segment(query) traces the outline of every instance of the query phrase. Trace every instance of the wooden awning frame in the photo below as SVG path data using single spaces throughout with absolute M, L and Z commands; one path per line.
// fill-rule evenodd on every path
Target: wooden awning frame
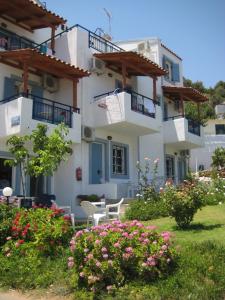
M 37 50 L 33 49 L 20 49 L 18 50 L 8 51 L 4 51 L 0 52 L 0 62 L 23 70 L 25 64 L 26 64 L 29 72 L 39 76 L 43 74 L 43 73 L 47 73 L 59 78 L 65 78 L 70 80 L 79 79 L 83 77 L 89 76 L 90 74 L 89 72 L 82 69 L 78 68 L 52 56 L 41 53 Z
M 182 87 L 166 86 L 162 86 L 163 91 L 164 95 L 165 96 L 172 100 L 180 100 L 182 97 L 183 101 L 190 101 L 198 103 L 200 103 L 208 101 L 208 99 L 205 95 L 201 93 L 197 90 L 191 87 Z
M 46 55 L 41 53 L 37 50 L 33 49 L 19 49 L 21 50 L 7 51 L 0 52 L 0 62 L 11 66 L 23 70 L 23 93 L 28 95 L 28 83 L 29 73 L 41 76 L 42 74 L 47 73 L 59 78 L 65 78 L 72 81 L 73 97 L 73 107 L 77 107 L 77 86 L 79 79 L 90 75 L 89 72 L 71 65 L 63 61 L 52 56 Z
M 95 57 L 105 62 L 107 68 L 111 69 L 116 72 L 121 74 L 122 76 L 123 72 L 123 66 L 126 66 L 126 73 L 127 77 L 136 76 L 143 76 L 158 77 L 167 74 L 167 71 L 155 63 L 144 56 L 136 52 L 130 51 L 120 51 L 122 52 L 99 53 L 94 54 Z
M 38 29 L 45 28 L 49 27 L 54 28 L 66 23 L 66 20 L 47 9 L 41 5 L 36 3 L 31 0 L 0 0 L 0 17 L 8 21 L 29 31 L 32 31 Z

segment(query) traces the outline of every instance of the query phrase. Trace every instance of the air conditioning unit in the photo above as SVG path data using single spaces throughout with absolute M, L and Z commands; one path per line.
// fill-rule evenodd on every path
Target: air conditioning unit
M 137 47 L 138 52 L 142 53 L 145 52 L 150 52 L 151 50 L 150 42 L 148 41 L 144 41 L 146 42 L 139 43 Z
M 92 127 L 86 126 L 82 126 L 82 139 L 86 141 L 87 142 L 93 142 L 95 139 L 95 131 Z
M 94 72 L 100 75 L 101 74 L 103 74 L 105 70 L 105 63 L 101 60 L 97 58 L 93 57 L 92 59 L 91 57 L 89 70 L 92 72 Z
M 190 150 L 186 149 L 188 150 L 181 150 L 180 153 L 181 156 L 190 156 Z
M 44 89 L 45 89 L 51 93 L 56 92 L 59 90 L 59 79 L 49 74 L 44 74 L 43 79 L 43 85 Z

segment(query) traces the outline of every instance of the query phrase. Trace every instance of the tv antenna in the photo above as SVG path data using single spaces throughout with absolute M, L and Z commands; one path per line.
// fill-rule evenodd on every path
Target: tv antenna
M 112 37 L 111 32 L 111 24 L 112 14 L 105 8 L 103 8 L 103 9 L 105 13 L 108 18 L 109 26 L 109 36 Z

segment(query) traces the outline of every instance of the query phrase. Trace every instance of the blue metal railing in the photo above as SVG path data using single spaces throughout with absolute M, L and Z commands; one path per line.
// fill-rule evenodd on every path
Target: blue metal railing
M 0 100 L 0 105 L 14 100 L 20 97 L 25 97 L 33 100 L 33 105 L 32 118 L 36 120 L 37 120 L 54 124 L 65 123 L 68 127 L 72 128 L 72 116 L 73 112 L 80 113 L 80 109 L 55 101 L 53 101 L 49 99 L 37 96 L 32 94 L 28 94 L 20 93 L 7 98 L 1 101 Z
M 54 38 L 59 37 L 75 28 L 80 28 L 85 31 L 88 32 L 88 42 L 89 48 L 92 48 L 100 52 L 117 52 L 126 51 L 115 44 L 109 41 L 93 32 L 82 26 L 78 24 L 76 24 L 68 28 L 67 28 L 61 32 L 55 35 Z M 39 45 L 38 44 L 36 48 L 40 48 L 40 47 L 44 46 L 51 41 L 51 38 L 48 39 Z
M 159 105 L 159 102 L 152 99 L 136 92 L 132 90 L 127 89 L 123 90 L 123 89 L 118 88 L 113 91 L 108 92 L 98 95 L 94 97 L 94 101 L 96 101 L 100 99 L 101 98 L 111 95 L 115 95 L 122 92 L 125 92 L 131 95 L 131 109 L 134 111 L 150 117 L 155 118 L 156 112 L 156 105 Z
M 187 118 L 188 122 L 188 132 L 193 134 L 196 135 L 200 136 L 201 135 L 201 131 L 200 129 L 201 125 L 200 122 L 194 120 L 188 119 Z
M 183 115 L 177 115 L 175 116 L 169 117 L 165 117 L 164 120 L 165 121 L 173 120 L 181 118 L 185 118 L 188 122 L 188 132 L 199 136 L 201 135 L 201 123 L 195 120 L 194 120 L 187 118 Z

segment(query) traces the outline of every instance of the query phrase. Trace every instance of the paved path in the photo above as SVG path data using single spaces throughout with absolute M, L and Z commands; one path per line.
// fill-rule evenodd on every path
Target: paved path
M 51 296 L 43 295 L 45 296 L 31 294 L 27 294 L 25 295 L 16 291 L 10 291 L 8 292 L 0 292 L 0 300 L 69 300 L 72 298 L 63 297 Z

